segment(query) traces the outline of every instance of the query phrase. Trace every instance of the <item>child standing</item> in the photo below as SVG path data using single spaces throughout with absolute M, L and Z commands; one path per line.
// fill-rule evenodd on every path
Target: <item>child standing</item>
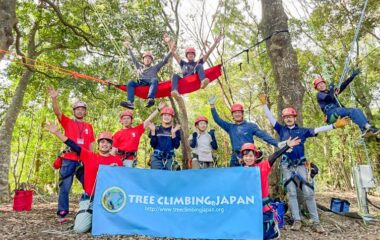
M 208 119 L 203 116 L 198 116 L 195 120 L 196 131 L 194 131 L 192 135 L 189 136 L 189 140 L 192 151 L 192 168 L 195 169 L 204 168 L 208 168 L 213 167 L 214 159 L 213 160 L 212 150 L 217 150 L 218 147 L 215 135 L 215 129 L 211 129 L 208 133 L 207 131 L 208 123 Z
M 168 170 L 172 170 L 173 162 L 173 157 L 176 155 L 174 150 L 179 148 L 180 144 L 181 136 L 180 129 L 180 125 L 173 126 L 173 119 L 175 115 L 174 109 L 170 107 L 164 107 L 161 112 L 162 121 L 160 126 L 156 127 L 153 123 L 149 125 L 150 131 L 149 137 L 150 139 L 150 143 L 154 150 L 154 152 L 151 158 L 151 168 L 154 169 Z

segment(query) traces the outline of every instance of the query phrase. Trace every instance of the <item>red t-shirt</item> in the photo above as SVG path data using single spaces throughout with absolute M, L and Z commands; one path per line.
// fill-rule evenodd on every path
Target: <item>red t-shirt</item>
M 81 147 L 81 151 L 80 158 L 84 165 L 84 189 L 86 193 L 90 196 L 94 195 L 96 178 L 99 166 L 100 165 L 110 165 L 114 163 L 115 163 L 119 166 L 123 166 L 122 160 L 121 160 L 120 156 L 116 156 L 110 155 L 106 157 L 89 151 L 89 150 L 82 148 Z
M 256 164 L 254 164 L 248 167 L 259 167 L 260 171 L 261 185 L 262 193 L 262 197 L 263 199 L 268 197 L 269 195 L 269 176 L 271 169 L 270 163 L 269 163 L 268 159 L 266 159 Z
M 121 129 L 114 134 L 113 137 L 113 147 L 117 148 L 119 150 L 127 152 L 137 152 L 140 141 L 140 139 L 145 130 L 144 128 L 144 124 L 142 123 L 135 127 L 133 127 L 125 129 Z M 132 160 L 133 155 L 127 158 Z
M 62 113 L 60 121 L 61 126 L 64 128 L 64 135 L 76 143 L 82 148 L 88 149 L 90 148 L 90 144 L 95 141 L 94 133 L 92 125 L 90 123 L 78 121 L 74 119 L 72 119 L 66 116 Z M 74 152 L 64 153 L 63 158 L 71 160 L 79 160 L 78 155 Z

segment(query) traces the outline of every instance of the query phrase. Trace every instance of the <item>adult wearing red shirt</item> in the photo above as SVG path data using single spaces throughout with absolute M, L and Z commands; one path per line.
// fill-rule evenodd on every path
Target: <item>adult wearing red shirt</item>
M 80 101 L 75 103 L 73 106 L 73 112 L 74 118 L 70 118 L 61 112 L 57 99 L 58 93 L 53 87 L 49 87 L 48 92 L 52 100 L 53 106 L 53 110 L 57 118 L 64 130 L 64 135 L 72 140 L 82 148 L 91 150 L 93 149 L 92 145 L 95 139 L 92 125 L 83 121 L 83 120 L 87 113 L 87 108 L 86 103 Z M 58 201 L 58 209 L 57 213 L 59 222 L 63 222 L 67 221 L 66 216 L 69 212 L 69 195 L 73 180 L 75 175 L 84 187 L 84 173 L 80 163 L 78 154 L 67 148 L 61 156 L 63 160 L 60 170 L 59 196 Z
M 123 165 L 127 167 L 134 167 L 138 164 L 136 158 L 140 139 L 145 130 L 156 115 L 158 115 L 159 111 L 166 106 L 166 102 L 160 102 L 157 109 L 151 113 L 151 114 L 144 122 L 140 124 L 135 127 L 132 127 L 133 118 L 134 116 L 132 110 L 127 110 L 122 113 L 120 117 L 120 121 L 123 127 L 113 135 L 113 145 L 112 154 L 116 154 L 121 156 L 123 160 Z
M 55 135 L 75 152 L 78 154 L 85 167 L 84 176 L 84 188 L 85 192 L 82 196 L 79 206 L 79 210 L 76 216 L 74 226 L 74 230 L 78 233 L 83 233 L 90 230 L 92 222 L 92 204 L 95 188 L 97 173 L 100 165 L 122 166 L 121 156 L 114 156 L 110 154 L 112 147 L 112 133 L 104 132 L 100 134 L 97 141 L 99 150 L 98 154 L 92 152 L 82 147 L 71 139 L 63 135 L 58 129 L 58 127 L 53 124 L 48 123 L 45 128 Z

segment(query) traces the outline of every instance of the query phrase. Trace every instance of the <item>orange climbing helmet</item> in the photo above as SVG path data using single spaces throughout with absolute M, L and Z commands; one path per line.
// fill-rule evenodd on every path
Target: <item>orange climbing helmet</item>
M 244 112 L 244 108 L 242 104 L 238 103 L 236 103 L 232 105 L 231 108 L 231 113 L 235 112 L 236 111 L 240 111 Z
M 128 116 L 133 119 L 133 112 L 129 110 L 125 110 L 120 116 L 120 121 L 124 116 Z
M 241 149 L 241 153 L 243 156 L 244 152 L 245 151 L 253 151 L 256 155 L 259 151 L 253 143 L 246 143 L 244 144 L 243 145 Z
M 149 51 L 147 51 L 143 53 L 143 59 L 148 56 L 149 58 L 150 56 L 153 62 L 154 59 L 153 54 Z
M 160 115 L 162 116 L 164 114 L 168 114 L 174 117 L 175 115 L 174 109 L 170 107 L 164 107 L 161 112 Z
M 317 89 L 318 84 L 322 82 L 326 83 L 326 81 L 321 77 L 319 77 L 313 80 L 313 82 L 314 88 Z
M 194 124 L 196 125 L 201 121 L 206 121 L 204 122 L 208 123 L 208 118 L 204 116 L 198 116 L 195 120 Z
M 113 142 L 113 138 L 112 133 L 108 132 L 103 132 L 99 134 L 97 141 L 99 144 L 100 140 L 105 139 L 111 142 L 111 143 Z
M 282 114 L 282 116 L 283 118 L 287 116 L 292 116 L 296 117 L 297 115 L 297 113 L 295 109 L 291 107 L 283 109 Z
M 85 102 L 81 101 L 79 101 L 75 102 L 72 106 L 72 109 L 75 110 L 77 108 L 82 107 L 86 109 L 87 109 L 87 104 Z
M 186 48 L 185 53 L 186 57 L 188 53 L 193 53 L 195 56 L 196 52 L 195 48 L 191 47 L 187 47 L 189 48 Z

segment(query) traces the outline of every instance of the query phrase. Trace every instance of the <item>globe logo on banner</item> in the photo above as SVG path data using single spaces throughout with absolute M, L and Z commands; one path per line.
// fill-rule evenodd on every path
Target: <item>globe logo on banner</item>
M 110 187 L 103 192 L 101 200 L 102 205 L 106 211 L 113 213 L 116 213 L 120 211 L 125 207 L 127 198 L 125 193 L 124 190 L 118 187 Z

